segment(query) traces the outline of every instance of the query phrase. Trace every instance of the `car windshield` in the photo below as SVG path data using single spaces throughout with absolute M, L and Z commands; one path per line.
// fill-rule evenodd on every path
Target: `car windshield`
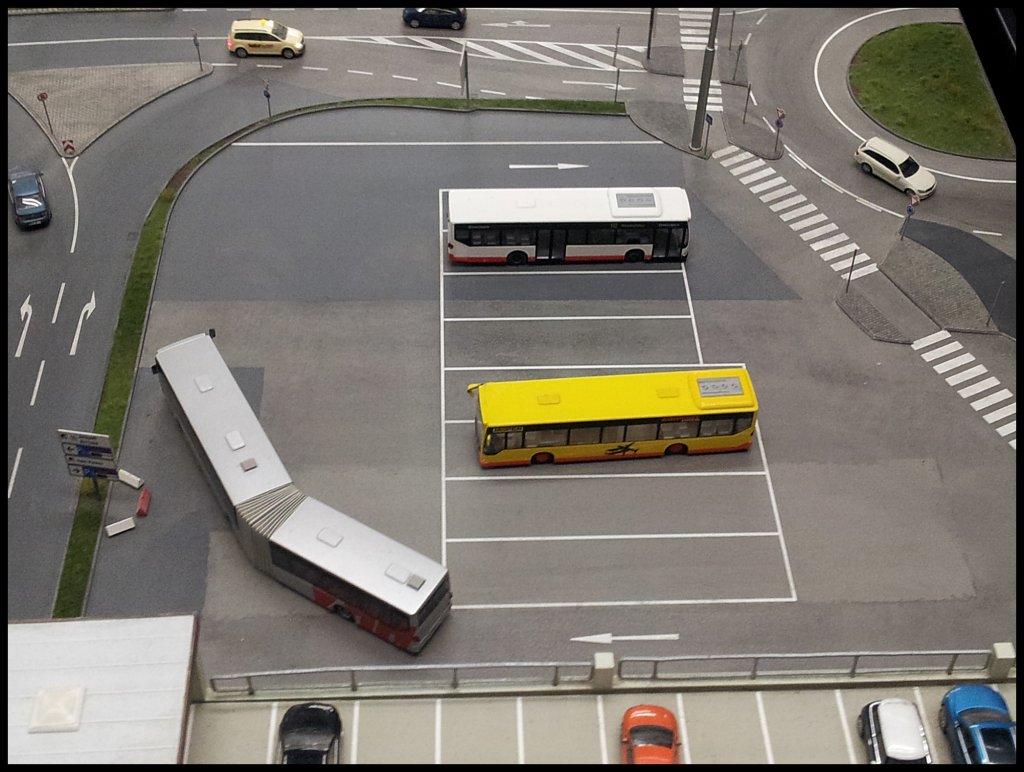
M 912 157 L 908 156 L 906 160 L 901 164 L 899 166 L 901 173 L 904 178 L 910 178 L 920 170 L 920 166 Z
M 642 726 L 632 729 L 631 736 L 635 745 L 652 745 L 661 746 L 669 748 L 672 747 L 672 732 L 662 727 L 650 726 Z
M 14 195 L 19 197 L 26 196 L 32 196 L 37 195 L 40 191 L 39 186 L 35 177 L 28 176 L 15 179 L 13 183 L 13 189 Z
M 284 753 L 283 764 L 326 764 L 326 754 L 320 751 L 304 750 L 294 750 Z
M 1001 727 L 989 727 L 980 729 L 981 736 L 989 762 L 997 764 L 1016 764 L 1016 750 L 1014 737 L 1008 729 Z
M 280 23 L 272 22 L 271 25 L 271 32 L 277 39 L 283 40 L 287 37 L 288 29 Z
M 961 722 L 972 725 L 985 723 L 998 722 L 1008 722 L 1008 716 L 1003 712 L 998 710 L 986 708 L 977 708 L 973 709 L 964 710 L 960 715 Z

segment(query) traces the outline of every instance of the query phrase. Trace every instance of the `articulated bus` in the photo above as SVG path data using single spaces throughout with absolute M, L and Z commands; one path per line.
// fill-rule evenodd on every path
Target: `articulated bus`
M 467 391 L 476 395 L 476 446 L 480 466 L 488 467 L 652 457 L 677 454 L 699 454 L 747 450 L 752 445 L 758 405 L 749 374 L 741 367 L 685 371 L 674 371 L 469 384 Z
M 213 330 L 164 346 L 157 351 L 152 371 L 159 376 L 161 387 L 248 560 L 261 571 L 304 596 L 400 648 L 413 653 L 420 651 L 450 611 L 452 598 L 449 575 L 444 566 L 347 515 L 298 491 L 213 341 Z
M 448 191 L 448 257 L 452 263 L 493 263 L 515 265 L 539 262 L 633 262 L 657 260 L 686 261 L 691 211 L 686 191 L 678 187 L 623 188 L 467 189 L 457 189 Z

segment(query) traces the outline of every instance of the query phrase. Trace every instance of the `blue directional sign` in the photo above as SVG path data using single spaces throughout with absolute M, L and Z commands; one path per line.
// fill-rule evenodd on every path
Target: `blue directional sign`
M 77 477 L 100 478 L 115 478 L 119 475 L 109 435 L 60 429 L 58 433 L 69 474 Z

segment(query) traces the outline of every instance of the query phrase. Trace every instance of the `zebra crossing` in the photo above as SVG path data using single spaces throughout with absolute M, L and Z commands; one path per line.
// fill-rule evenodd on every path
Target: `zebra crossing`
M 323 39 L 342 42 L 363 43 L 419 49 L 461 55 L 464 49 L 471 56 L 509 62 L 540 64 L 599 71 L 646 72 L 642 60 L 646 50 L 646 46 L 604 44 L 506 40 L 411 36 L 331 36 Z
M 1015 451 L 1016 447 L 1016 403 L 1013 399 L 1013 393 L 1008 389 L 981 364 L 945 329 L 915 340 L 911 345 L 913 350 L 919 351 L 923 360 L 931 364 L 936 374 L 952 373 L 944 378 L 950 387 L 959 387 L 957 393 L 966 400 L 970 400 L 969 404 L 989 425 L 993 425 L 1000 437 L 1012 437 L 1007 442 Z
M 859 279 L 878 270 L 878 266 L 868 254 L 860 251 L 860 247 L 834 223 L 780 174 L 762 159 L 732 144 L 713 153 L 712 157 L 716 160 L 764 203 L 828 265 L 845 280 Z
M 678 10 L 680 43 L 683 50 L 699 51 L 703 52 L 707 45 L 710 34 L 712 8 L 680 8 Z

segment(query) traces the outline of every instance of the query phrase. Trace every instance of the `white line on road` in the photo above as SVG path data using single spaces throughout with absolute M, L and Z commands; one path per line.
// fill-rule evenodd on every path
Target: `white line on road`
M 43 371 L 45 364 L 45 360 L 41 360 L 35 384 L 30 401 L 30 406 L 34 406 L 36 399 Z
M 61 283 L 53 314 L 51 321 L 51 324 L 55 323 L 57 319 L 63 295 L 65 288 L 65 282 L 61 282 Z
M 16 455 L 10 478 L 8 488 L 8 499 L 10 499 L 19 465 L 20 465 L 20 459 L 22 455 L 23 448 L 19 447 L 16 452 Z

